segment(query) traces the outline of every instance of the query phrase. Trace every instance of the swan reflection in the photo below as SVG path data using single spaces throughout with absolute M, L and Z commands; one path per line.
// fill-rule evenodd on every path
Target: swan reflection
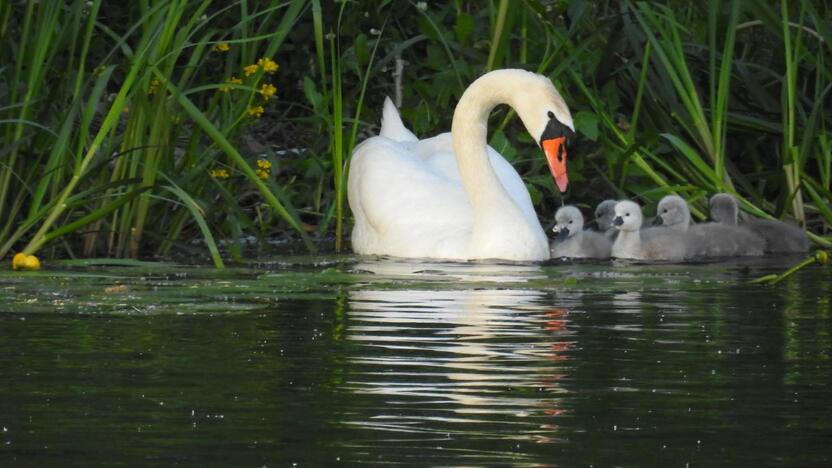
M 557 426 L 551 417 L 563 414 L 560 396 L 567 392 L 560 384 L 569 370 L 568 355 L 573 344 L 567 309 L 553 307 L 551 297 L 542 291 L 520 288 L 523 282 L 546 277 L 538 266 L 525 265 L 412 263 L 387 261 L 358 264 L 355 269 L 380 275 L 379 283 L 399 277 L 414 282 L 414 288 L 389 290 L 371 287 L 349 291 L 349 323 L 346 336 L 356 345 L 351 353 L 351 366 L 356 372 L 349 384 L 355 393 L 373 399 L 367 414 L 360 415 L 354 423 L 368 428 L 408 432 L 435 430 L 437 421 L 447 424 L 447 433 L 472 430 L 468 423 L 503 425 L 507 428 L 515 424 L 532 425 L 522 432 L 538 440 L 546 439 Z M 422 415 L 404 421 L 399 415 L 405 407 Z M 516 437 L 518 432 L 506 429 L 505 437 Z
M 359 272 L 367 272 L 377 275 L 380 279 L 418 281 L 435 281 L 440 280 L 446 283 L 451 280 L 467 284 L 474 288 L 476 282 L 508 283 L 528 281 L 535 279 L 543 279 L 547 277 L 538 265 L 522 263 L 506 263 L 466 262 L 451 263 L 411 260 L 382 260 L 374 262 L 361 262 L 354 265 L 353 270 Z

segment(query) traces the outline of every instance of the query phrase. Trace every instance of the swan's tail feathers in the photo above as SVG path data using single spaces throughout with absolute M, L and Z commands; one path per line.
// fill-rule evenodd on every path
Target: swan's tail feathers
M 382 136 L 398 142 L 418 141 L 418 138 L 409 130 L 405 127 L 400 117 L 398 110 L 390 98 L 386 97 L 384 103 L 380 136 Z

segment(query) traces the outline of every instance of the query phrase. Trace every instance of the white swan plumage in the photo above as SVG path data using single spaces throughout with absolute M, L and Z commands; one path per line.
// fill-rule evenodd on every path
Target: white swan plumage
M 404 125 L 390 99 L 385 102 L 380 136 L 368 138 L 354 149 L 350 165 L 348 179 L 348 202 L 356 219 L 351 238 L 353 250 L 359 254 L 463 260 L 480 259 L 502 259 L 522 261 L 544 260 L 549 258 L 549 243 L 538 220 L 525 185 L 517 172 L 501 155 L 487 145 L 487 120 L 490 112 L 497 104 L 506 103 L 515 110 L 529 132 L 543 148 L 553 175 L 562 192 L 566 189 L 566 146 L 574 131 L 573 122 L 567 106 L 548 78 L 523 70 L 508 69 L 490 72 L 477 79 L 466 90 L 455 108 L 451 132 L 419 141 Z

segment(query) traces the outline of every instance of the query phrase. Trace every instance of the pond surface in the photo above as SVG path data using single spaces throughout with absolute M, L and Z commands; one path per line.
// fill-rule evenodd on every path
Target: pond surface
M 538 265 L 438 263 L 347 257 L 290 257 L 225 270 L 156 264 L 129 266 L 52 264 L 47 271 L 23 274 L 0 270 L 0 465 L 262 466 L 355 464 L 644 466 L 785 465 L 830 466 L 832 455 L 832 267 L 809 267 L 776 287 L 749 285 L 747 280 L 782 269 L 800 259 L 786 257 L 689 265 L 583 264 L 557 263 Z

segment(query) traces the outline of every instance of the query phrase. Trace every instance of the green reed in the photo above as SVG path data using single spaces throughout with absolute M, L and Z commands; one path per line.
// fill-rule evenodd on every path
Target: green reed
M 265 105 L 263 66 L 242 84 L 222 83 L 262 57 L 273 58 L 305 7 L 305 2 L 296 0 L 251 11 L 246 1 L 211 10 L 211 2 L 182 0 L 167 2 L 140 1 L 126 10 L 134 23 L 113 25 L 98 22 L 101 2 L 72 1 L 64 11 L 62 2 L 29 2 L 23 6 L 8 7 L 3 13 L 3 43 L 16 46 L 17 67 L 0 69 L 10 105 L 1 109 L 4 118 L 2 130 L 7 151 L 0 166 L 0 209 L 5 221 L 0 232 L 0 256 L 19 246 L 30 255 L 63 236 L 82 236 L 84 255 L 100 254 L 135 257 L 149 253 L 144 236 L 147 230 L 168 249 L 193 224 L 201 234 L 217 267 L 223 266 L 212 231 L 225 229 L 211 221 L 224 215 L 208 209 L 215 192 L 206 190 L 210 168 L 220 164 L 234 171 L 236 185 L 254 187 L 279 217 L 299 234 L 310 249 L 314 247 L 291 208 L 277 198 L 277 188 L 265 172 L 259 174 L 231 143 L 253 120 L 252 111 Z M 47 74 L 64 74 L 57 86 L 43 87 Z M 22 18 L 18 35 L 12 36 L 12 18 Z M 239 18 L 227 31 L 214 23 Z M 215 45 L 227 44 L 226 60 Z
M 694 217 L 704 219 L 707 195 L 720 190 L 736 194 L 744 210 L 756 215 L 792 219 L 809 227 L 814 242 L 829 246 L 832 227 L 832 119 L 826 107 L 831 92 L 829 6 L 810 1 L 710 0 L 703 3 L 493 1 L 421 2 L 398 0 L 371 5 L 314 0 L 210 2 L 206 0 L 140 1 L 124 6 L 74 0 L 65 2 L 1 2 L 0 13 L 0 255 L 47 250 L 49 255 L 135 257 L 163 255 L 182 249 L 207 251 L 216 266 L 225 264 L 217 239 L 231 240 L 230 255 L 240 261 L 243 253 L 233 242 L 251 234 L 259 239 L 290 232 L 310 250 L 317 248 L 308 231 L 322 238 L 334 233 L 336 250 L 342 250 L 350 222 L 346 193 L 350 154 L 361 138 L 377 133 L 383 97 L 395 93 L 394 63 L 404 63 L 401 114 L 406 124 L 423 138 L 449 129 L 453 107 L 467 84 L 486 71 L 503 67 L 521 67 L 549 75 L 573 110 L 578 139 L 569 150 L 572 185 L 566 201 L 587 205 L 608 197 L 633 197 L 648 205 L 672 191 L 691 199 Z M 492 118 L 491 141 L 522 174 L 540 214 L 545 215 L 561 203 L 542 158 L 511 110 L 497 109 Z M 297 128 L 298 142 L 278 142 L 282 148 L 304 146 L 303 156 L 285 156 L 268 148 L 258 154 L 243 144 L 258 124 L 259 107 L 275 126 Z M 265 57 L 282 63 L 275 76 L 259 65 L 250 75 L 243 71 Z M 263 94 L 264 85 L 278 84 L 281 90 L 269 100 Z M 204 247 L 189 246 L 197 238 Z

